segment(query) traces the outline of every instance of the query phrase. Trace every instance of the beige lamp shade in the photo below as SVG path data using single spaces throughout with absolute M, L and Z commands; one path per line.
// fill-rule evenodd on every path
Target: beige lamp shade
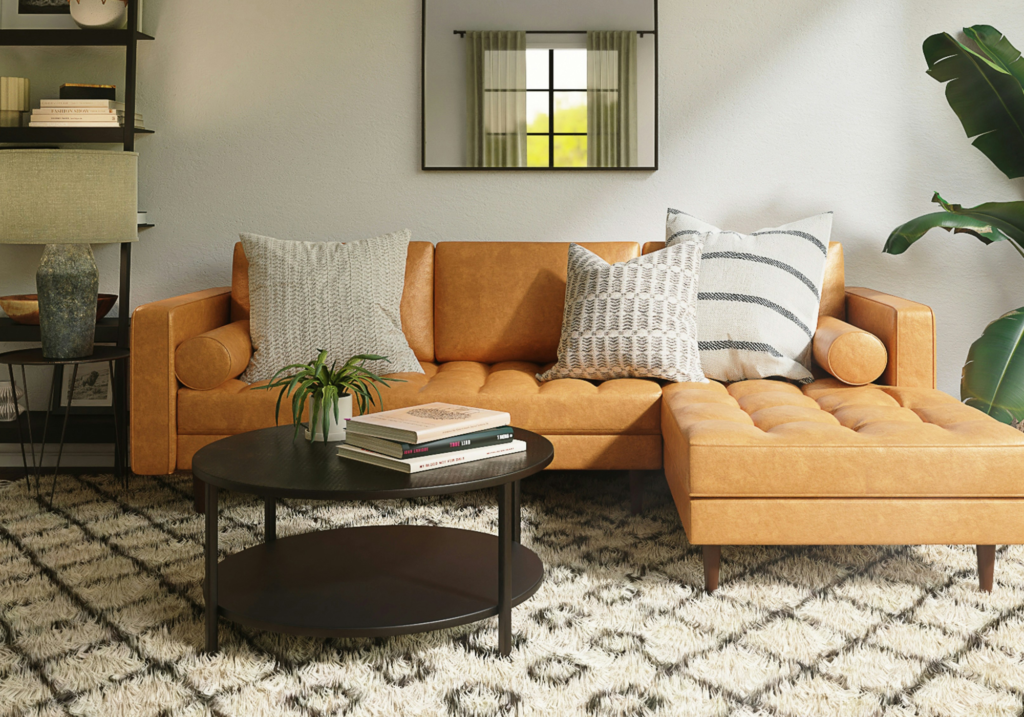
M 17 244 L 79 244 L 132 242 L 137 240 L 137 153 L 124 151 L 0 149 L 0 243 Z

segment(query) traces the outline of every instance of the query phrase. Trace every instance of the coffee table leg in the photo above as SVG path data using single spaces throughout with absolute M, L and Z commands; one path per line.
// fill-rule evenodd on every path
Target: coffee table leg
M 268 496 L 265 500 L 265 543 L 276 540 L 276 498 Z
M 499 551 L 498 558 L 498 608 L 499 630 L 499 651 L 502 656 L 510 655 L 512 643 L 511 622 L 511 578 L 512 568 L 511 559 L 513 524 L 513 483 L 507 483 L 498 488 L 499 529 L 498 534 Z
M 218 628 L 218 488 L 208 482 L 205 485 L 206 513 L 205 578 L 205 610 L 206 652 L 213 653 L 219 649 Z
M 512 517 L 512 541 L 517 544 L 521 543 L 521 481 L 515 481 L 512 485 L 513 498 Z

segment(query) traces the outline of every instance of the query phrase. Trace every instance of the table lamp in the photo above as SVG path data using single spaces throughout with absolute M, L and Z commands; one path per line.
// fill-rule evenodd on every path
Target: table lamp
M 119 243 L 137 240 L 137 153 L 117 151 L 20 149 L 2 149 L 0 153 L 0 244 L 46 244 L 36 275 L 42 352 L 47 359 L 77 358 L 92 355 L 97 314 L 98 272 L 91 247 L 92 243 Z

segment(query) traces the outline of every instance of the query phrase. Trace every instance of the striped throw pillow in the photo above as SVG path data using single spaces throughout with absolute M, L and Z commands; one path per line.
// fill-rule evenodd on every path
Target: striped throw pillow
M 816 327 L 832 220 L 831 211 L 776 228 L 764 229 L 748 234 L 721 230 L 675 209 L 668 209 L 666 234 L 668 246 L 697 237 L 704 239 L 697 312 L 699 348 L 703 370 L 708 378 L 724 381 L 780 377 L 803 383 L 811 381 L 812 340 Z

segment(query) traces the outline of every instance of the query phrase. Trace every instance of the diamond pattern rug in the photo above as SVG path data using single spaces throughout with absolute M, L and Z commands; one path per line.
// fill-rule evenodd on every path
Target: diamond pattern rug
M 222 653 L 203 656 L 202 546 L 204 521 L 191 510 L 191 481 L 185 476 L 135 478 L 127 493 L 109 476 L 61 477 L 51 510 L 19 482 L 0 489 L 0 715 L 194 716 L 457 715 L 471 717 L 538 714 L 637 717 L 644 715 L 1020 715 L 1024 706 L 1024 549 L 1002 546 L 997 554 L 995 591 L 989 596 L 977 589 L 972 547 L 728 547 L 723 550 L 722 588 L 705 596 L 699 550 L 688 545 L 663 480 L 649 490 L 647 513 L 630 517 L 623 474 L 546 472 L 524 485 L 524 541 L 540 555 L 548 572 L 539 593 L 513 612 L 514 650 L 509 660 L 496 656 L 496 619 L 445 631 L 380 640 L 301 639 L 221 624 Z M 284 502 L 278 513 L 279 537 L 339 526 L 394 523 L 435 524 L 497 532 L 493 494 L 477 493 L 446 498 L 351 504 Z M 221 548 L 230 554 L 262 540 L 262 504 L 247 496 L 228 493 L 223 502 Z

